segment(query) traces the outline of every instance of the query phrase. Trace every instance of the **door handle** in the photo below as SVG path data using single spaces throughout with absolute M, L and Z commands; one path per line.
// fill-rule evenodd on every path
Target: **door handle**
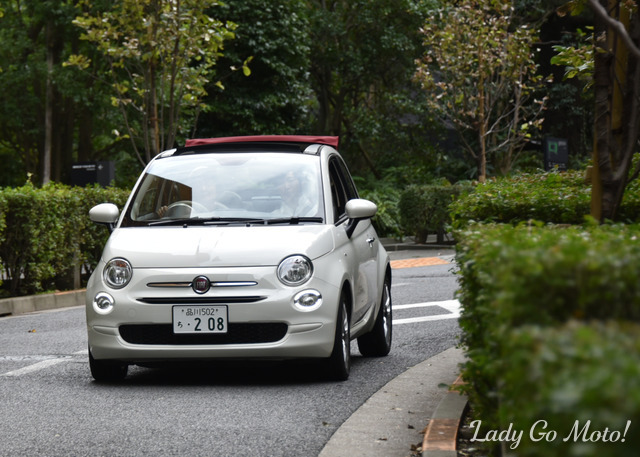
M 375 238 L 371 237 L 366 239 L 366 242 L 369 243 L 370 247 L 373 247 L 373 243 L 375 242 Z

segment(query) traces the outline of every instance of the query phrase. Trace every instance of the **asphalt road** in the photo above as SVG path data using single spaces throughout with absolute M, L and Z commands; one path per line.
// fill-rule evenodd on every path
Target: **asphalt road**
M 340 383 L 324 381 L 313 363 L 233 363 L 175 366 L 159 369 L 131 367 L 127 380 L 118 386 L 93 383 L 88 367 L 84 309 L 74 308 L 0 319 L 0 456 L 253 456 L 317 456 L 338 427 L 373 394 L 388 382 L 409 368 L 455 345 L 459 334 L 454 297 L 456 281 L 451 264 L 395 268 L 392 291 L 394 306 L 394 341 L 391 355 L 378 359 L 363 359 L 353 344 L 353 363 L 350 380 Z M 443 255 L 443 259 L 450 259 L 450 252 L 391 253 L 394 258 Z

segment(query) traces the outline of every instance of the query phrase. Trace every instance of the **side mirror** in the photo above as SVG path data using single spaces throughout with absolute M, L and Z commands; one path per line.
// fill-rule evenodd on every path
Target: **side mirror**
M 346 228 L 347 235 L 350 239 L 359 221 L 372 218 L 377 212 L 377 205 L 370 201 L 363 199 L 352 199 L 346 203 L 346 213 L 350 220 Z
M 105 224 L 108 228 L 111 233 L 114 229 L 116 224 L 119 218 L 120 214 L 119 210 L 117 206 L 111 203 L 103 203 L 93 207 L 89 212 L 89 216 L 92 221 L 99 224 Z

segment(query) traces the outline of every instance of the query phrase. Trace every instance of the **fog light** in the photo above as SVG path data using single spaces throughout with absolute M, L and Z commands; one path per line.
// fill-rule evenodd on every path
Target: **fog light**
M 95 295 L 93 302 L 93 307 L 95 311 L 99 314 L 106 315 L 112 311 L 115 303 L 115 301 L 111 295 L 105 292 L 101 292 Z
M 298 310 L 307 312 L 315 310 L 319 308 L 322 304 L 322 298 L 321 293 L 315 290 L 307 290 L 300 292 L 294 296 L 294 305 Z

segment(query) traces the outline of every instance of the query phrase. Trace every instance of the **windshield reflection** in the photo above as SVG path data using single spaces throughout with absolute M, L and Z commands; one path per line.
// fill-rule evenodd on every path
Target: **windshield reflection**
M 322 222 L 324 218 L 324 207 L 322 199 L 319 158 L 315 156 L 280 153 L 229 153 L 189 155 L 158 159 L 150 166 L 137 189 L 121 226 L 170 225 L 172 221 L 183 222 L 270 220 L 291 218 L 298 222 Z

